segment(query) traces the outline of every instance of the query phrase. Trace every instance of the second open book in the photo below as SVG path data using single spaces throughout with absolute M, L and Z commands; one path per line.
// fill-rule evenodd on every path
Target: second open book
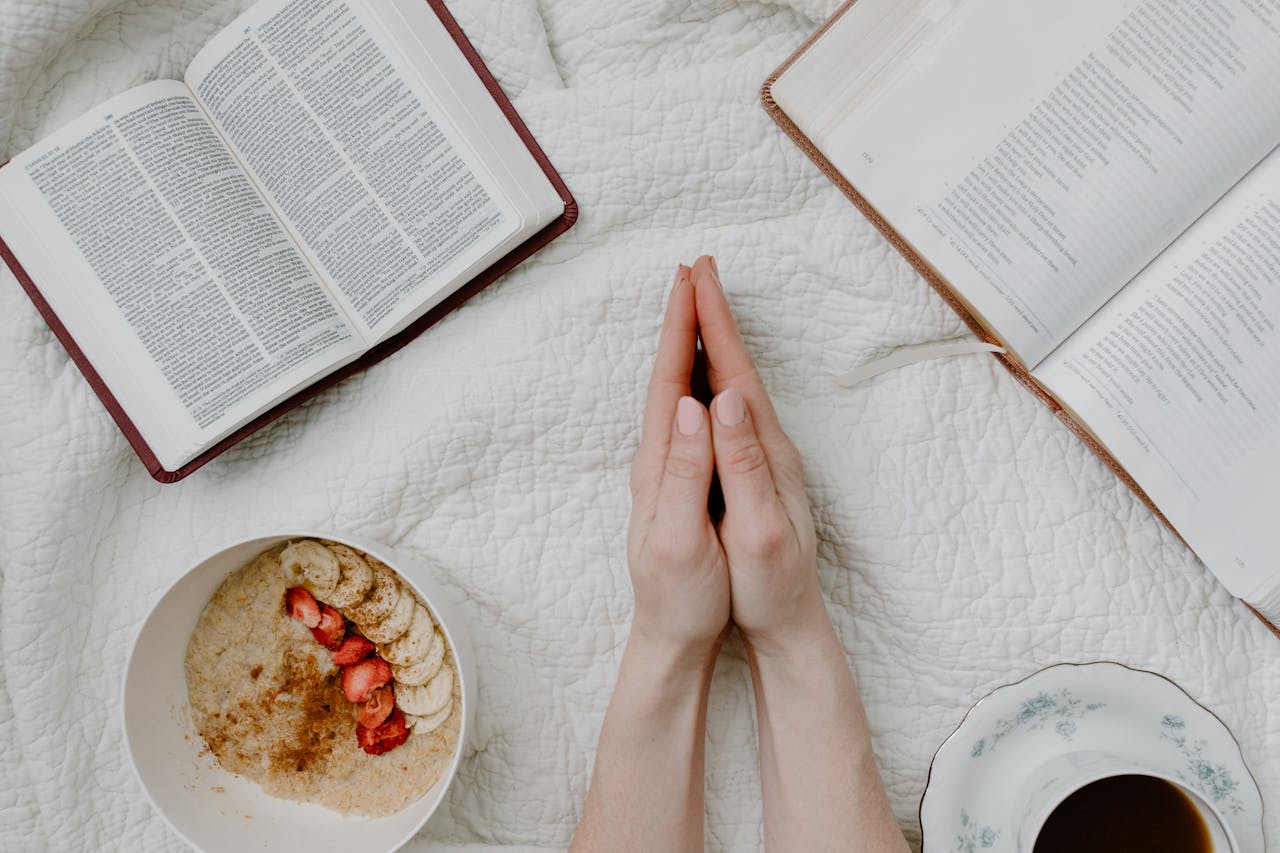
M 0 250 L 158 480 L 175 480 L 326 383 L 382 357 L 571 224 L 577 212 L 571 197 L 440 0 L 262 0 L 212 39 L 191 62 L 182 81 L 158 81 L 133 89 L 101 105 L 0 168 Z
M 1280 5 L 1242 0 L 1182 4 L 1151 0 L 957 0 L 860 0 L 849 4 L 765 85 L 765 103 L 789 132 L 981 334 L 1007 347 L 1014 370 L 1156 507 L 1232 593 L 1280 624 L 1280 564 L 1269 527 L 1280 522 L 1280 151 Z

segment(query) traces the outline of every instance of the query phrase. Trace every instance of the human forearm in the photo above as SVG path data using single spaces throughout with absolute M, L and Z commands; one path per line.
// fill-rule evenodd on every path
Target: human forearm
M 766 650 L 747 645 L 757 707 L 766 849 L 778 851 L 904 851 L 908 848 L 894 818 L 877 769 L 864 710 L 841 646 L 824 614 L 818 628 L 796 645 L 773 644 Z
M 633 633 L 623 657 L 617 682 L 603 724 L 590 791 L 572 850 L 581 853 L 592 851 L 699 851 L 703 850 L 705 737 L 707 698 L 717 648 L 702 650 L 678 649 Z
M 701 851 L 703 845 L 705 736 L 707 698 L 715 657 L 728 627 L 731 602 L 726 560 L 707 509 L 714 468 L 711 433 L 706 408 L 689 394 L 698 338 L 695 296 L 687 267 L 679 266 L 671 292 L 648 395 L 640 442 L 631 469 L 632 510 L 627 541 L 628 566 L 635 598 L 632 629 L 600 737 L 593 778 L 574 845 L 574 851 Z
M 901 851 L 906 849 L 877 774 L 865 713 L 824 604 L 816 566 L 817 539 L 805 488 L 803 461 L 784 431 L 753 360 L 732 317 L 714 260 L 703 256 L 692 267 L 699 330 L 708 365 L 707 380 L 715 396 L 711 405 L 713 447 L 726 510 L 717 530 L 729 565 L 732 617 L 746 642 L 756 695 L 767 848 L 785 851 L 860 850 Z

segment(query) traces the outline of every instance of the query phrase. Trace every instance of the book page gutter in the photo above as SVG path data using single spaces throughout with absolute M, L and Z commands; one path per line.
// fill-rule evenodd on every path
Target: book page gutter
M 519 219 L 508 196 L 499 191 L 446 121 L 410 90 L 381 46 L 348 5 L 340 0 L 296 0 L 257 5 L 202 51 L 188 71 L 188 81 L 258 183 L 284 215 L 311 257 L 372 340 L 388 333 L 410 312 L 433 300 L 464 271 L 518 227 Z

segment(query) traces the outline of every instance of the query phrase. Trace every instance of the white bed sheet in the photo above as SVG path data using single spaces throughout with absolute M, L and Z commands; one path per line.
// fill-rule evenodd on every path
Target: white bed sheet
M 756 100 L 759 83 L 835 7 L 833 0 L 762 3 L 718 0 L 456 0 L 451 6 L 580 201 L 583 217 L 573 231 L 388 362 L 344 384 L 176 486 L 153 483 L 7 270 L 0 290 L 0 718 L 0 850 L 176 850 L 182 845 L 149 806 L 126 763 L 117 710 L 127 645 L 155 597 L 195 557 L 227 539 L 289 526 L 353 530 L 423 557 L 461 601 L 477 642 L 481 700 L 475 744 L 444 807 L 409 849 L 564 848 L 577 821 L 632 605 L 624 554 L 628 474 L 666 290 L 677 261 L 715 252 L 737 315 L 786 425 L 804 455 L 820 538 L 820 574 L 842 641 L 859 676 L 886 782 L 903 829 L 918 844 L 917 806 L 933 750 L 981 694 L 1053 662 L 1110 659 L 1167 673 L 1232 726 L 1269 802 L 1267 835 L 1280 839 L 1280 641 L 1269 635 L 1087 450 L 990 358 L 976 356 L 903 368 L 850 391 L 834 384 L 839 373 L 897 346 L 963 335 L 963 325 L 768 119 Z M 155 77 L 178 76 L 198 46 L 246 4 L 229 0 L 0 0 L 0 157 L 13 154 L 107 96 Z M 710 850 L 754 850 L 760 846 L 758 782 L 747 669 L 734 641 L 718 667 L 709 712 L 707 799 Z

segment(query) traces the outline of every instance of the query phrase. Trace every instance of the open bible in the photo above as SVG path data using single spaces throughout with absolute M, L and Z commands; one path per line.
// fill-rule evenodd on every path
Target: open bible
M 391 352 L 574 223 L 574 200 L 440 0 L 262 0 L 212 39 L 191 62 L 182 81 L 158 81 L 135 88 L 100 106 L 0 167 L 0 251 L 157 480 L 175 481 L 304 399 Z
M 1274 0 L 1080 0 L 860 0 L 849 3 L 764 85 L 763 99 L 769 112 L 984 339 L 1005 347 L 1005 364 L 1174 528 L 1225 586 L 1274 625 L 1280 622 L 1280 563 L 1268 530 L 1280 520 L 1280 111 L 1280 4 Z

